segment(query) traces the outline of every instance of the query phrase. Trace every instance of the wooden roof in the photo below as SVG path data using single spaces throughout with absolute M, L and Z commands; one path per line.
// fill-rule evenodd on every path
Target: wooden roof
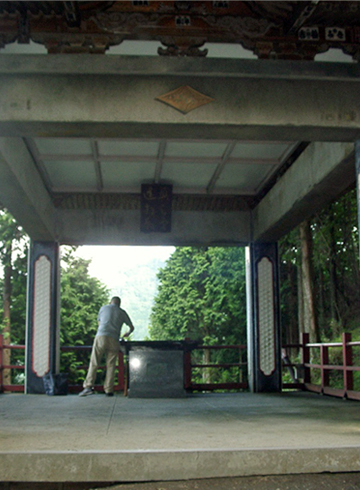
M 352 55 L 357 61 L 360 57 L 360 2 L 354 1 L 185 1 L 167 1 L 135 0 L 131 1 L 31 2 L 0 2 L 0 48 L 14 42 L 25 43 L 32 41 L 45 45 L 49 53 L 104 53 L 109 47 L 117 45 L 126 40 L 156 40 L 162 44 L 158 51 L 161 56 L 207 56 L 206 43 L 238 43 L 261 58 L 304 60 L 312 60 L 316 54 L 326 51 L 330 48 L 340 48 L 344 53 Z

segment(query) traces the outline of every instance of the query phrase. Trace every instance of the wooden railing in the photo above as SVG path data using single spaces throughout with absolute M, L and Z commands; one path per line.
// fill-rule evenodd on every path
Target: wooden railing
M 354 356 L 354 349 L 360 348 L 360 341 L 352 341 L 350 333 L 344 333 L 341 342 L 334 343 L 309 343 L 309 334 L 303 334 L 302 343 L 282 346 L 288 353 L 290 349 L 296 348 L 300 350 L 301 358 L 300 363 L 292 363 L 289 358 L 283 360 L 283 369 L 293 373 L 293 382 L 283 384 L 283 389 L 302 389 L 317 393 L 356 400 L 360 400 L 360 376 L 357 384 L 353 374 L 360 371 L 359 360 L 355 366 L 354 359 L 360 359 L 360 350 L 358 356 Z M 244 359 L 246 355 L 246 345 L 232 345 L 216 346 L 198 345 L 184 352 L 184 386 L 189 391 L 246 390 L 248 386 L 246 371 L 248 365 Z M 0 392 L 6 391 L 13 392 L 24 392 L 24 384 L 3 384 L 3 373 L 5 369 L 24 371 L 26 366 L 14 364 L 3 365 L 3 353 L 5 349 L 24 351 L 26 346 L 20 345 L 5 345 L 3 335 L 0 335 Z M 226 349 L 238 351 L 238 362 L 224 363 L 212 362 L 211 353 Z M 116 391 L 122 391 L 126 394 L 127 385 L 126 378 L 126 363 L 123 355 L 120 351 L 119 358 Z M 214 381 L 216 371 L 227 369 L 237 370 L 237 380 L 229 382 Z M 62 346 L 61 351 L 91 351 L 91 346 Z M 209 353 L 201 358 L 208 358 L 209 362 L 199 362 L 194 360 L 196 350 Z M 81 384 L 69 386 L 69 393 L 78 393 L 82 388 Z M 201 382 L 196 377 L 196 370 L 198 375 L 202 372 Z M 79 369 L 87 369 L 87 366 L 79 366 Z M 212 374 L 208 375 L 204 374 L 211 369 Z M 96 386 L 96 390 L 102 390 L 102 386 Z M 336 377 L 334 383 L 334 372 Z
M 114 386 L 114 391 L 123 391 L 126 389 L 125 382 L 125 364 L 123 352 L 119 352 L 118 356 L 117 371 L 117 381 Z M 88 352 L 90 357 L 92 346 L 61 346 L 60 348 L 61 352 Z M 69 384 L 68 388 L 70 393 L 76 393 L 80 392 L 83 388 L 81 384 Z M 103 391 L 103 385 L 95 385 L 94 387 L 95 391 Z M 83 366 L 78 366 L 77 369 L 88 369 L 88 364 Z M 99 366 L 99 369 L 104 370 L 106 369 L 106 366 Z
M 24 384 L 8 384 L 4 385 L 3 378 L 3 373 L 5 369 L 12 370 L 17 370 L 24 371 L 25 367 L 24 365 L 18 365 L 12 364 L 4 365 L 3 359 L 4 359 L 3 353 L 5 349 L 13 351 L 17 350 L 21 351 L 25 351 L 25 345 L 6 345 L 4 342 L 4 336 L 0 333 L 0 392 L 6 391 L 15 392 L 24 392 Z
M 184 353 L 185 357 L 184 361 L 185 367 L 185 388 L 189 391 L 203 391 L 226 390 L 245 390 L 248 388 L 247 375 L 247 362 L 243 361 L 246 354 L 246 345 L 225 345 L 221 346 L 217 345 L 212 346 L 204 345 L 199 345 Z M 218 352 L 228 350 L 237 351 L 238 355 L 237 357 L 238 361 L 233 363 L 227 363 L 211 362 L 211 352 Z M 206 372 L 210 369 L 213 371 L 232 369 L 233 367 L 237 372 L 237 381 L 214 381 L 211 374 L 207 376 Z M 200 363 L 191 361 L 196 351 L 208 352 L 202 357 L 210 359 L 210 362 L 204 362 Z M 193 379 L 195 368 L 203 373 L 202 377 L 205 382 L 199 382 Z
M 239 390 L 248 388 L 247 376 L 246 371 L 247 367 L 247 363 L 243 360 L 246 355 L 246 345 L 232 345 L 216 346 L 198 345 L 184 352 L 184 382 L 185 388 L 189 391 Z M 3 365 L 3 352 L 5 349 L 18 350 L 24 350 L 26 346 L 20 345 L 6 345 L 2 335 L 0 335 L 0 392 L 6 391 L 11 392 L 24 392 L 24 384 L 3 384 L 3 373 L 4 369 L 14 369 L 24 371 L 26 366 L 22 365 Z M 192 356 L 194 356 L 194 351 L 206 351 L 209 355 L 204 357 L 211 358 L 211 352 L 226 351 L 224 350 L 236 351 L 238 362 L 219 363 L 214 361 L 207 363 L 192 362 Z M 115 391 L 123 391 L 127 394 L 127 361 L 123 354 L 119 351 L 117 382 L 114 387 Z M 219 382 L 215 380 L 217 370 L 233 369 L 237 371 L 237 381 Z M 91 352 L 91 346 L 61 346 L 61 352 Z M 211 368 L 212 374 L 208 376 L 205 374 L 201 377 L 206 381 L 200 382 L 194 378 L 194 370 L 205 373 Z M 81 384 L 74 385 L 70 384 L 68 388 L 70 393 L 79 393 L 82 389 Z M 103 388 L 98 384 L 94 389 L 100 392 Z M 88 366 L 78 366 L 77 369 L 87 369 Z M 105 370 L 105 365 L 100 367 Z
M 309 343 L 309 334 L 303 334 L 301 344 L 285 345 L 284 349 L 297 348 L 301 349 L 301 360 L 300 364 L 288 362 L 284 363 L 284 369 L 292 368 L 300 370 L 301 374 L 299 377 L 302 381 L 283 384 L 283 388 L 300 388 L 321 394 L 357 400 L 360 400 L 360 391 L 354 389 L 354 373 L 360 371 L 360 365 L 354 365 L 354 354 L 353 349 L 360 346 L 360 341 L 352 341 L 350 333 L 343 333 L 341 342 Z
M 3 353 L 5 349 L 16 351 L 16 350 L 25 351 L 25 345 L 8 345 L 4 343 L 4 337 L 0 333 L 0 392 L 24 392 L 24 384 L 3 384 L 3 373 L 5 369 L 14 370 L 19 370 L 23 372 L 25 371 L 25 365 L 22 364 L 18 365 L 13 364 L 7 365 L 3 365 Z M 123 354 L 119 352 L 117 371 L 117 382 L 114 387 L 114 391 L 122 391 L 126 389 L 125 363 Z M 63 346 L 59 349 L 63 352 L 86 351 L 90 353 L 92 348 L 91 346 Z M 81 384 L 75 384 L 77 385 L 70 384 L 68 388 L 70 393 L 78 393 L 83 389 Z M 100 385 L 96 385 L 94 389 L 101 392 L 104 388 Z M 78 369 L 86 369 L 89 367 L 87 366 L 78 366 Z M 105 369 L 105 366 L 100 366 L 99 369 Z

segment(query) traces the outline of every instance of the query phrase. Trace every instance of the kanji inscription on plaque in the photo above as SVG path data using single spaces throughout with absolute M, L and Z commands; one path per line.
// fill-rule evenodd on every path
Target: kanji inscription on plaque
M 141 231 L 146 233 L 155 232 L 171 232 L 172 194 L 172 185 L 150 184 L 143 184 L 141 187 Z

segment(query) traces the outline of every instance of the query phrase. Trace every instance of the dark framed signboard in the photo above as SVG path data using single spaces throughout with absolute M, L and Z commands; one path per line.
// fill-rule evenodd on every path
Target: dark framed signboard
M 143 184 L 141 187 L 141 231 L 146 233 L 155 232 L 171 232 L 172 195 L 172 185 L 150 184 Z

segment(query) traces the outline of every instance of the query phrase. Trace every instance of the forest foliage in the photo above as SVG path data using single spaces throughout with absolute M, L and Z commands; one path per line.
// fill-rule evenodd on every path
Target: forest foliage
M 297 343 L 301 333 L 309 331 L 320 340 L 337 340 L 343 331 L 352 331 L 354 340 L 360 340 L 360 302 L 359 245 L 356 191 L 352 190 L 292 231 L 279 242 L 282 333 L 283 343 Z M 151 311 L 148 334 L 151 339 L 162 340 L 175 340 L 187 338 L 211 345 L 216 344 L 246 344 L 246 298 L 244 249 L 233 247 L 178 247 L 158 273 L 158 287 Z M 100 306 L 109 300 L 109 292 L 104 284 L 89 274 L 89 261 L 77 257 L 71 248 L 63 255 L 61 281 L 61 345 L 91 345 L 97 328 L 96 318 Z M 27 258 L 28 242 L 21 229 L 7 211 L 2 210 L 0 224 L 0 257 L 3 273 L 0 284 L 3 295 L 2 313 L 3 319 L 1 330 L 13 344 L 25 344 Z M 62 354 L 62 370 L 74 377 L 80 366 L 86 366 L 89 358 L 89 352 L 80 359 L 69 352 Z M 135 284 L 134 298 L 139 296 L 139 282 Z M 132 288 L 130 280 L 126 288 Z M 80 374 L 85 374 L 84 367 Z
M 158 275 L 159 283 L 158 292 L 155 298 L 150 319 L 149 333 L 152 340 L 180 340 L 187 338 L 194 340 L 199 340 L 210 345 L 218 343 L 246 343 L 246 333 L 244 329 L 246 321 L 245 257 L 243 248 L 206 248 L 182 247 L 176 249 Z
M 356 190 L 354 189 L 335 201 L 279 241 L 282 328 L 284 343 L 297 342 L 302 331 L 312 333 L 309 318 L 310 313 L 315 327 L 314 338 L 324 341 L 337 340 L 342 332 L 352 332 L 356 339 L 360 341 L 360 300 L 359 243 L 357 204 Z M 304 273 L 306 255 L 304 251 L 310 249 L 311 284 L 309 286 L 313 297 L 314 309 L 310 312 L 305 290 L 306 287 Z M 309 235 L 300 233 L 302 227 L 308 227 Z M 306 243 L 306 236 L 310 243 Z
M 60 330 L 60 346 L 91 346 L 95 337 L 98 325 L 97 318 L 100 307 L 109 302 L 109 291 L 98 279 L 90 276 L 89 271 L 90 261 L 76 256 L 73 249 L 67 249 L 62 257 L 61 266 L 61 293 Z M 79 350 L 81 351 L 69 351 L 61 352 L 60 364 L 62 371 L 67 373 L 70 384 L 75 384 L 85 378 L 90 355 L 89 351 Z
M 188 339 L 208 346 L 223 345 L 246 344 L 246 304 L 245 259 L 244 249 L 239 247 L 199 247 L 182 247 L 175 250 L 164 267 L 158 273 L 159 285 L 150 319 L 149 333 L 152 340 L 181 340 Z M 244 368 L 234 367 L 228 368 L 209 367 L 192 369 L 192 382 L 205 383 L 242 382 L 246 375 Z M 244 361 L 238 350 L 228 349 L 221 350 L 197 349 L 192 351 L 192 364 L 205 365 L 234 364 Z

